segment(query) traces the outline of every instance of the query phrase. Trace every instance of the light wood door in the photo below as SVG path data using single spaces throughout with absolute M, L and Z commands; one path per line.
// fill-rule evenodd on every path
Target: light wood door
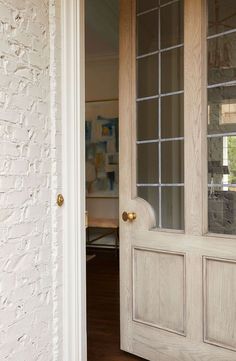
M 179 141 L 184 141 L 184 149 L 182 153 L 172 146 L 171 150 L 172 158 L 178 152 L 178 160 L 183 155 L 184 186 L 180 174 L 172 176 L 172 185 L 161 184 L 160 171 L 165 174 L 168 164 L 160 165 L 166 160 L 158 152 L 159 142 L 161 147 L 165 139 L 155 143 L 148 151 L 139 147 L 137 123 L 137 100 L 141 95 L 137 94 L 137 66 L 138 61 L 137 52 L 136 29 L 137 17 L 136 0 L 120 0 L 120 29 L 120 287 L 121 309 L 121 348 L 126 351 L 152 361 L 236 361 L 236 237 L 232 235 L 210 234 L 208 228 L 207 111 L 207 3 L 201 0 L 184 0 L 184 46 L 180 43 L 184 56 L 184 135 L 178 135 Z M 140 161 L 142 165 L 145 180 L 158 176 L 157 184 L 142 193 L 137 185 L 139 181 Z M 165 193 L 176 181 L 176 188 L 183 190 L 184 203 L 178 192 L 168 198 Z M 131 221 L 122 221 L 123 211 L 136 213 L 137 218 Z M 154 162 L 158 163 L 159 173 L 155 175 Z M 151 19 L 147 21 L 150 26 L 150 37 L 152 32 L 151 24 L 155 24 Z M 163 226 L 169 222 L 173 227 L 168 230 Z M 157 55 L 165 66 L 165 62 L 157 50 Z M 151 158 L 157 150 L 157 162 Z M 176 163 L 175 158 L 168 163 L 173 167 Z M 151 73 L 150 84 L 156 76 Z M 147 6 L 155 1 L 145 1 Z M 157 112 L 160 122 L 161 109 Z M 182 95 L 181 91 L 177 89 L 177 95 Z M 169 1 L 160 1 L 163 5 Z M 159 91 L 162 86 L 159 79 Z M 160 94 L 153 100 L 161 98 Z M 162 67 L 158 64 L 159 73 Z M 165 209 L 165 201 L 169 205 Z M 171 159 L 167 152 L 166 158 Z M 171 16 L 174 20 L 176 13 Z

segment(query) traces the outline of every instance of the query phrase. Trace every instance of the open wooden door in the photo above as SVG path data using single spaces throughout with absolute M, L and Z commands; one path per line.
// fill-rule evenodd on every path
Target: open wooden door
M 121 298 L 121 349 L 152 361 L 236 361 L 236 199 L 234 173 L 236 134 L 236 74 L 235 70 L 236 48 L 236 2 L 231 0 L 211 0 L 207 2 L 200 0 L 120 0 L 121 19 L 120 34 L 120 256 Z

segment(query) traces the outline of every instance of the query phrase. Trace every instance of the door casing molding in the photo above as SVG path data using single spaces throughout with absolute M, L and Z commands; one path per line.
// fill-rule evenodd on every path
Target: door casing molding
M 86 312 L 86 259 L 85 224 L 85 138 L 84 134 L 85 122 L 85 64 L 84 21 L 84 0 L 61 0 L 62 48 L 62 159 L 62 172 L 63 192 L 65 197 L 63 227 L 64 231 L 63 238 L 63 361 L 87 361 Z

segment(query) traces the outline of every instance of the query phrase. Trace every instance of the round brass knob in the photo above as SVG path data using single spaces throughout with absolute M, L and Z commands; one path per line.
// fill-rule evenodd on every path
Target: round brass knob
M 131 221 L 131 222 L 135 220 L 137 217 L 136 213 L 132 212 L 123 212 L 122 217 L 123 221 L 128 222 L 126 221 Z
M 60 208 L 64 203 L 64 198 L 62 194 L 58 194 L 57 199 L 57 204 Z

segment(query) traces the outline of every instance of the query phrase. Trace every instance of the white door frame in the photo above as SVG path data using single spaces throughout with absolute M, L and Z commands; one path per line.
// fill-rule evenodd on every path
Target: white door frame
M 85 73 L 84 10 L 84 0 L 61 0 L 62 47 L 62 159 L 62 168 L 63 190 L 65 198 L 64 211 L 63 259 L 63 361 L 87 361 L 86 305 L 86 248 L 85 225 L 85 134 L 84 130 L 85 126 Z
M 60 0 L 62 5 L 62 135 L 63 165 L 62 169 L 63 179 L 63 189 L 65 197 L 64 213 L 63 282 L 63 361 L 87 361 L 86 321 L 86 270 L 85 213 L 85 134 L 84 130 L 85 124 L 85 76 L 84 61 L 85 55 L 84 32 L 84 0 Z M 198 207 L 190 206 L 191 212 L 185 216 L 189 217 L 187 224 L 192 226 L 185 230 L 187 234 L 191 234 L 198 237 L 200 228 L 202 234 L 206 226 L 203 220 L 207 217 L 201 213 L 196 215 L 196 210 L 201 209 L 201 204 L 207 201 L 202 198 L 204 187 L 207 183 L 204 179 L 193 178 L 194 171 L 191 177 L 184 177 L 189 182 L 194 179 L 198 187 L 199 197 L 193 198 L 191 193 L 187 194 L 189 204 L 193 205 L 198 202 Z M 227 263 L 231 259 L 234 248 L 234 238 L 227 237 L 227 242 L 218 248 L 218 239 L 211 240 L 211 244 L 217 249 L 213 252 L 213 260 L 221 259 L 222 250 Z M 200 112 L 205 112 L 202 107 L 203 101 L 197 100 L 191 106 L 192 122 L 187 126 L 194 126 L 195 137 L 200 137 L 203 144 L 207 139 L 203 137 L 206 131 L 198 128 L 194 121 L 195 113 L 198 117 Z M 206 178 L 206 169 L 203 158 L 200 154 L 195 154 L 194 143 L 189 137 L 191 151 L 187 156 L 196 161 L 190 163 L 197 169 L 205 169 L 203 173 Z M 186 38 L 193 47 L 194 53 L 201 57 L 203 49 L 195 45 L 191 38 Z M 198 80 L 197 72 L 202 70 L 195 64 L 188 64 L 193 72 L 192 66 L 195 65 L 194 72 Z M 206 89 L 206 84 L 200 84 L 196 81 L 201 96 L 202 89 Z M 222 350 L 218 349 L 219 359 L 223 359 L 221 355 Z M 211 346 L 203 345 L 207 350 L 212 351 Z M 194 4 L 194 0 L 186 1 L 188 5 Z M 202 248 L 202 240 L 199 240 L 199 248 Z M 193 301 L 198 303 L 198 296 Z M 193 48 L 187 46 L 188 52 Z M 191 173 L 191 166 L 187 171 Z M 207 59 L 200 58 L 203 62 Z M 207 252 L 210 250 L 205 245 Z M 184 92 L 188 92 L 186 86 Z M 198 161 L 198 167 L 194 166 Z M 194 245 L 193 250 L 198 246 Z M 204 153 L 204 148 L 200 149 Z M 233 360 L 233 356 L 228 358 Z M 207 242 L 210 240 L 205 238 Z

